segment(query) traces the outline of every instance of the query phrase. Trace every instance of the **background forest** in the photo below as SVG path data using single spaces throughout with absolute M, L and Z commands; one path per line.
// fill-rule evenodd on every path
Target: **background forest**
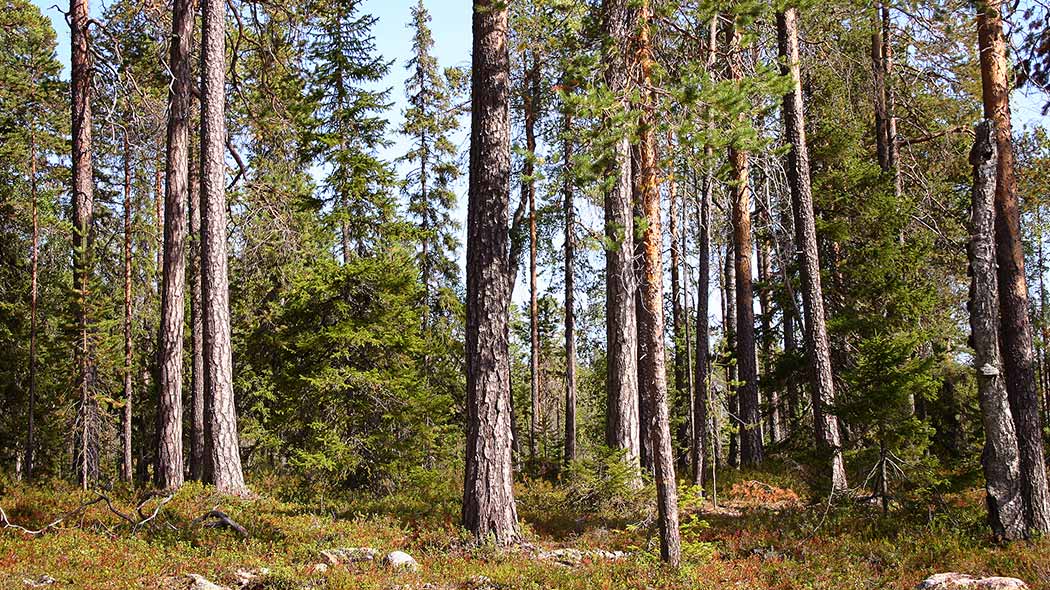
M 240 587 L 390 587 L 381 568 L 340 570 L 318 583 L 312 554 L 340 543 L 414 549 L 428 566 L 410 582 L 545 587 L 906 587 L 947 568 L 1022 577 L 1034 588 L 1047 587 L 1050 516 L 1044 440 L 1050 426 L 1050 315 L 1044 230 L 1050 228 L 1050 143 L 1044 117 L 1050 35 L 1042 2 L 832 0 L 828 2 L 519 0 L 502 7 L 475 0 L 472 55 L 444 64 L 438 46 L 464 43 L 469 27 L 431 30 L 431 12 L 466 10 L 420 0 L 398 8 L 412 42 L 395 55 L 379 52 L 372 4 L 361 0 L 256 1 L 116 0 L 93 6 L 73 0 L 62 29 L 29 0 L 0 0 L 0 503 L 3 528 L 42 528 L 38 534 L 0 533 L 0 582 L 47 574 L 72 587 L 162 587 L 190 571 L 221 579 L 236 565 L 270 565 L 272 573 Z M 126 580 L 93 557 L 62 566 L 56 557 L 79 543 L 139 560 Z M 199 527 L 199 514 L 218 505 L 248 538 Z M 467 541 L 541 545 L 536 564 Z M 580 547 L 569 571 L 551 567 L 551 547 Z M 980 226 L 980 186 L 996 206 Z M 1016 209 L 1015 234 L 989 224 L 1009 222 L 1008 196 Z M 478 481 L 510 496 L 472 497 Z M 63 537 L 77 515 L 84 537 Z M 594 547 L 625 551 L 607 563 Z

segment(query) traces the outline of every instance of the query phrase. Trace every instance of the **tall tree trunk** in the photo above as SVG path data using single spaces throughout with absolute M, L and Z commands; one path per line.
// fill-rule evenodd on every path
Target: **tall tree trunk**
M 157 416 L 158 444 L 155 484 L 162 489 L 177 489 L 184 482 L 182 385 L 185 288 L 186 205 L 189 181 L 189 138 L 191 83 L 190 55 L 192 50 L 194 19 L 193 0 L 175 0 L 173 7 L 172 38 L 170 47 L 169 68 L 173 77 L 169 92 L 166 162 L 166 183 L 164 233 L 164 262 L 160 330 L 158 335 L 159 351 L 159 403 Z
M 639 319 L 636 323 L 637 357 L 635 362 L 638 387 L 639 445 L 639 459 L 643 471 L 650 474 L 654 473 L 653 441 L 649 425 L 652 419 L 651 410 L 644 401 L 645 394 L 641 387 L 643 369 L 641 361 L 649 356 L 642 332 L 643 328 Z M 631 166 L 633 219 L 643 219 L 645 215 L 642 198 L 641 147 L 636 141 L 631 147 Z M 633 264 L 636 277 L 635 302 L 636 318 L 643 303 L 640 285 L 644 271 L 643 261 L 645 254 L 645 245 L 635 231 Z
M 728 462 L 730 466 L 739 467 L 740 432 L 742 425 L 739 415 L 739 397 L 737 393 L 738 365 L 736 359 L 737 343 L 736 332 L 737 318 L 736 311 L 737 307 L 734 291 L 736 282 L 735 251 L 733 243 L 732 228 L 730 228 L 723 267 L 723 279 L 722 283 L 723 297 L 723 328 L 726 343 L 725 354 L 725 393 L 729 416 L 730 434 L 728 453 Z
M 760 427 L 759 396 L 757 384 L 757 364 L 755 338 L 751 258 L 752 248 L 751 225 L 751 191 L 749 181 L 749 155 L 747 150 L 732 144 L 728 153 L 733 172 L 733 218 L 736 292 L 738 389 L 739 413 L 742 422 L 740 440 L 741 464 L 745 466 L 757 465 L 763 458 L 763 443 Z M 743 77 L 740 42 L 741 36 L 733 15 L 726 28 L 729 65 L 729 73 L 732 79 L 739 82 Z
M 201 219 L 203 337 L 205 370 L 204 374 L 206 402 L 210 412 L 206 419 L 206 436 L 211 452 L 211 481 L 221 493 L 246 494 L 239 450 L 239 439 L 232 378 L 232 362 L 227 250 L 227 228 L 225 186 L 225 4 L 220 0 L 203 0 L 202 68 Z
M 521 190 L 528 196 L 530 247 L 529 251 L 530 295 L 530 389 L 531 396 L 529 444 L 530 458 L 533 468 L 536 468 L 537 439 L 539 431 L 540 401 L 540 353 L 538 316 L 537 227 L 535 193 L 535 157 L 536 143 L 535 126 L 537 118 L 539 74 L 539 66 L 536 56 L 532 54 L 532 63 L 529 65 L 529 54 L 526 50 L 523 54 L 523 61 L 527 67 L 526 78 L 524 84 L 523 103 L 526 143 L 526 149 Z
M 467 432 L 465 477 L 462 517 L 464 526 L 478 538 L 492 538 L 498 543 L 514 542 L 519 534 L 513 488 L 512 468 L 508 320 L 510 293 L 507 250 L 510 164 L 509 135 L 509 97 L 508 10 L 506 5 L 492 0 L 473 0 L 473 24 L 470 166 L 469 170 L 467 262 Z
M 36 433 L 37 363 L 38 289 L 39 227 L 38 215 L 37 154 L 34 124 L 30 133 L 30 190 L 32 231 L 30 306 L 29 389 L 29 395 L 27 411 L 27 424 L 24 466 L 25 479 L 29 481 L 33 480 L 35 465 Z
M 577 393 L 574 303 L 575 227 L 574 189 L 571 169 L 573 156 L 573 142 L 570 135 L 573 122 L 570 107 L 566 105 L 566 111 L 563 117 L 563 140 L 564 182 L 563 187 L 565 226 L 564 247 L 565 265 L 564 269 L 565 293 L 565 322 L 564 327 L 565 339 L 566 372 L 564 452 L 564 461 L 566 465 L 577 459 L 576 440 L 576 407 Z
M 190 321 L 191 337 L 191 370 L 190 387 L 191 417 L 189 478 L 194 481 L 203 481 L 208 471 L 209 453 L 206 443 L 205 432 L 206 409 L 204 381 L 203 334 L 201 256 L 201 218 L 200 203 L 199 163 L 191 146 L 188 214 L 190 227 L 189 244 Z
M 1026 533 L 1024 498 L 1021 494 L 1020 456 L 1014 422 L 1003 379 L 999 345 L 999 310 L 994 233 L 997 154 L 994 121 L 986 120 L 977 126 L 976 140 L 969 159 L 974 168 L 974 183 L 972 195 L 970 258 L 971 283 L 970 292 L 970 319 L 979 397 L 985 433 L 985 449 L 982 457 L 989 522 L 994 534 L 999 538 L 1010 540 L 1022 538 Z
M 716 460 L 712 448 L 713 438 L 718 435 L 709 426 L 713 412 L 711 391 L 709 320 L 710 272 L 710 224 L 711 204 L 714 190 L 713 159 L 713 147 L 708 143 L 704 146 L 703 179 L 696 210 L 698 234 L 696 334 L 696 348 L 693 408 L 693 485 L 703 486 L 705 482 L 705 462 L 709 456 L 711 461 L 712 487 L 714 482 Z M 717 18 L 712 18 L 709 24 L 705 61 L 709 72 L 713 70 L 716 55 L 718 23 Z M 709 129 L 712 124 L 709 113 L 705 113 L 705 124 Z
M 763 371 L 770 373 L 773 360 L 772 349 L 772 321 L 773 311 L 770 298 L 770 283 L 772 275 L 769 234 L 772 226 L 770 222 L 768 189 L 765 194 L 765 202 L 759 207 L 758 212 L 761 228 L 757 234 L 757 256 L 759 281 L 761 286 L 758 290 L 761 332 L 760 343 Z M 767 430 L 770 444 L 777 443 L 781 438 L 781 424 L 779 392 L 775 386 L 768 390 L 767 417 Z M 769 186 L 763 182 L 763 186 Z
M 78 294 L 75 315 L 78 326 L 77 361 L 77 388 L 79 396 L 79 417 L 80 423 L 77 473 L 80 485 L 86 490 L 93 478 L 96 458 L 95 410 L 93 396 L 94 361 L 91 340 L 89 310 L 94 190 L 92 160 L 92 113 L 91 100 L 92 78 L 92 58 L 90 50 L 88 25 L 90 18 L 88 0 L 70 0 L 69 22 L 71 29 L 72 194 L 73 208 L 74 288 Z
M 633 262 L 634 250 L 634 235 L 632 202 L 631 153 L 629 138 L 624 134 L 613 143 L 613 165 L 607 174 L 615 180 L 604 196 L 604 209 L 606 264 L 607 389 L 606 428 L 606 445 L 624 451 L 629 462 L 636 463 L 640 455 L 639 416 L 637 373 L 637 335 L 635 305 L 636 279 Z M 627 110 L 628 74 L 628 47 L 634 21 L 630 0 L 603 0 L 601 12 L 603 37 L 606 44 L 603 51 L 606 67 L 604 75 L 606 87 L 622 102 L 618 107 Z M 612 121 L 605 121 L 610 127 L 617 124 Z
M 121 433 L 122 458 L 121 465 L 121 480 L 128 484 L 133 481 L 132 429 L 133 407 L 133 391 L 132 288 L 132 198 L 131 151 L 127 129 L 123 135 L 124 208 L 123 215 L 123 252 L 124 310 L 123 327 L 124 349 L 123 384 L 124 407 L 122 412 Z
M 678 527 L 677 490 L 669 418 L 665 369 L 662 241 L 655 131 L 656 121 L 656 96 L 652 89 L 651 72 L 653 62 L 650 36 L 651 0 L 641 0 L 637 44 L 641 77 L 642 99 L 639 135 L 640 171 L 639 187 L 643 214 L 647 224 L 640 238 L 643 248 L 639 314 L 641 338 L 645 343 L 646 356 L 641 363 L 640 384 L 650 420 L 644 426 L 649 430 L 652 443 L 661 545 L 661 559 L 676 567 L 681 562 L 681 544 Z
M 1014 162 L 1011 137 L 1011 118 L 1009 104 L 1009 66 L 1006 42 L 1002 28 L 1002 0 L 989 0 L 978 5 L 978 43 L 980 55 L 984 117 L 995 122 L 998 157 L 995 199 L 996 215 L 995 226 L 1001 320 L 1001 335 L 1006 373 L 1006 385 L 1019 443 L 1021 461 L 1022 491 L 1027 504 L 1026 524 L 1030 533 L 1050 533 L 1050 493 L 1048 489 L 1038 395 L 1035 386 L 1034 362 L 1024 255 L 1018 201 L 1015 191 Z
M 796 244 L 801 272 L 805 334 L 805 339 L 810 366 L 814 428 L 818 447 L 828 454 L 832 490 L 843 491 L 848 487 L 840 443 L 838 418 L 826 410 L 834 404 L 835 396 L 829 345 L 826 326 L 809 167 L 799 62 L 797 8 L 789 8 L 777 15 L 779 53 L 784 61 L 784 73 L 791 77 L 791 89 L 783 96 L 783 108 L 787 140 L 791 147 L 787 157 L 787 168 L 795 220 Z
M 687 419 L 682 421 L 676 429 L 676 441 L 681 454 L 677 455 L 677 465 L 679 470 L 684 471 L 688 470 L 689 426 L 689 394 L 687 379 L 684 328 L 685 323 L 682 305 L 682 291 L 680 270 L 682 255 L 680 251 L 682 232 L 679 227 L 679 198 L 673 160 L 666 180 L 668 189 L 668 217 L 671 264 L 671 302 L 673 337 L 673 367 L 674 391 L 672 397 L 676 414 Z M 673 149 L 671 131 L 667 131 L 667 149 L 669 157 Z

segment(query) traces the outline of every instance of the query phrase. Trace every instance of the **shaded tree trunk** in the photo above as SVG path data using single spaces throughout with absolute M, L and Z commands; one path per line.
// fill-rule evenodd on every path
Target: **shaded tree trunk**
M 33 478 L 35 467 L 36 429 L 37 368 L 38 286 L 39 230 L 38 210 L 37 155 L 34 125 L 30 134 L 30 189 L 32 232 L 30 305 L 29 389 L 29 395 L 27 409 L 27 424 L 24 466 L 25 479 L 30 482 Z
M 122 411 L 121 434 L 122 459 L 121 464 L 121 480 L 130 484 L 133 480 L 132 429 L 133 409 L 133 383 L 132 296 L 132 226 L 131 153 L 128 133 L 125 129 L 123 136 L 124 205 L 123 218 L 123 252 L 124 310 L 123 327 L 124 349 L 123 384 L 124 407 Z
M 640 455 L 640 436 L 637 373 L 637 335 L 635 305 L 636 279 L 633 263 L 634 247 L 634 234 L 632 205 L 631 154 L 629 139 L 625 134 L 615 140 L 613 147 L 613 166 L 607 173 L 615 180 L 604 198 L 604 222 L 606 261 L 607 395 L 606 422 L 606 445 L 626 452 L 626 460 L 637 463 Z M 627 110 L 628 70 L 628 44 L 634 20 L 629 0 L 603 0 L 601 12 L 603 38 L 606 44 L 603 51 L 606 67 L 604 75 L 606 85 L 622 103 L 622 108 Z
M 563 139 L 564 179 L 563 189 L 565 224 L 564 248 L 565 264 L 564 270 L 565 292 L 565 322 L 564 326 L 565 338 L 566 372 L 564 455 L 564 461 L 566 465 L 577 459 L 576 440 L 576 409 L 577 391 L 574 300 L 575 230 L 574 188 L 571 170 L 574 146 L 570 134 L 572 127 L 572 114 L 566 110 L 563 119 Z
M 536 55 L 532 54 L 532 63 L 527 69 L 524 83 L 523 104 L 526 141 L 526 151 L 521 189 L 528 199 L 530 244 L 529 254 L 530 324 L 530 392 L 531 396 L 529 444 L 530 461 L 535 469 L 537 454 L 537 439 L 539 431 L 540 399 L 540 351 L 538 313 L 537 230 L 535 187 L 535 157 L 536 143 L 535 126 L 537 118 L 537 108 L 539 77 L 540 73 Z M 523 54 L 523 63 L 528 64 L 529 54 L 526 50 Z
M 1024 500 L 1021 491 L 1020 459 L 1016 432 L 1002 373 L 999 346 L 999 306 L 997 286 L 994 231 L 997 154 L 994 121 L 986 120 L 977 126 L 976 140 L 969 159 L 974 168 L 974 183 L 972 195 L 970 255 L 970 309 L 971 339 L 975 354 L 974 360 L 985 435 L 985 446 L 982 458 L 989 523 L 996 537 L 1008 540 L 1023 538 L 1026 533 Z
M 1036 389 L 1028 294 L 1018 200 L 1015 191 L 1014 162 L 1011 135 L 1011 118 L 1009 104 L 1009 66 L 1006 41 L 1002 28 L 1002 11 L 1004 7 L 1000 0 L 989 0 L 978 5 L 978 43 L 980 55 L 984 117 L 995 122 L 998 159 L 995 198 L 995 229 L 1002 344 L 1007 390 L 1019 443 L 1023 494 L 1026 502 L 1026 524 L 1030 533 L 1050 533 L 1050 493 L 1048 489 L 1038 395 Z
M 656 98 L 651 86 L 652 52 L 649 33 L 651 13 L 650 0 L 642 0 L 637 45 L 641 75 L 642 109 L 639 132 L 640 178 L 638 182 L 643 215 L 647 222 L 641 241 L 643 249 L 639 312 L 640 340 L 645 342 L 646 357 L 640 363 L 640 387 L 643 392 L 649 421 L 643 424 L 649 431 L 652 442 L 662 560 L 677 567 L 681 560 L 681 544 L 678 527 L 677 490 L 669 418 L 665 369 L 662 240 L 655 133 L 656 117 Z
M 462 517 L 464 526 L 478 538 L 492 538 L 498 543 L 513 543 L 519 535 L 515 502 L 513 497 L 510 376 L 508 341 L 508 320 L 510 293 L 507 250 L 510 164 L 509 139 L 509 99 L 508 8 L 492 0 L 473 0 L 473 24 L 470 167 L 469 171 L 467 261 L 467 429 L 465 475 Z
M 736 298 L 736 327 L 738 378 L 737 394 L 741 424 L 740 444 L 741 464 L 745 466 L 757 465 L 763 458 L 763 442 L 760 428 L 759 395 L 757 384 L 757 360 L 756 356 L 751 258 L 752 247 L 751 224 L 751 191 L 749 181 L 749 153 L 738 146 L 730 145 L 729 157 L 733 172 L 733 200 L 732 213 L 733 219 Z M 740 32 L 733 19 L 726 27 L 727 46 L 729 51 L 729 74 L 733 80 L 738 81 L 743 77 L 740 49 Z
M 680 423 L 676 430 L 676 443 L 681 452 L 677 457 L 678 470 L 684 471 L 688 470 L 689 426 L 689 393 L 686 364 L 688 357 L 685 351 L 684 327 L 685 323 L 682 302 L 682 291 L 680 270 L 682 261 L 681 242 L 682 232 L 679 227 L 679 196 L 673 161 L 666 180 L 668 188 L 668 219 L 670 243 L 671 269 L 671 303 L 674 352 L 673 365 L 674 391 L 672 397 L 676 415 L 688 418 Z M 667 149 L 669 153 L 673 150 L 671 132 L 667 132 Z
M 814 427 L 818 448 L 828 454 L 832 490 L 843 491 L 848 487 L 840 443 L 838 418 L 826 410 L 834 404 L 835 396 L 829 343 L 827 334 L 809 167 L 804 110 L 800 79 L 797 9 L 789 8 L 777 15 L 778 41 L 780 55 L 784 61 L 784 73 L 791 77 L 791 89 L 783 96 L 783 108 L 787 140 L 791 147 L 787 157 L 787 170 L 791 193 L 796 235 L 796 244 L 801 272 L 805 336 L 805 341 L 810 367 Z
M 232 359 L 228 275 L 225 182 L 225 4 L 220 0 L 203 0 L 202 68 L 201 231 L 204 381 L 206 404 L 209 410 L 205 423 L 207 444 L 210 449 L 210 481 L 223 493 L 242 494 L 247 492 L 241 465 L 237 419 L 232 380 Z
M 169 64 L 173 79 L 169 92 L 166 162 L 166 181 L 161 319 L 159 335 L 158 447 L 155 483 L 160 489 L 177 489 L 184 481 L 182 421 L 182 386 L 185 285 L 186 206 L 189 181 L 189 134 L 191 90 L 191 69 L 190 59 L 194 21 L 193 0 L 175 0 L 173 7 L 172 35 Z
M 206 444 L 205 433 L 206 408 L 204 383 L 203 333 L 201 258 L 201 225 L 199 169 L 197 160 L 191 146 L 191 154 L 189 188 L 189 274 L 190 296 L 191 360 L 190 393 L 191 419 L 189 463 L 189 479 L 196 481 L 203 481 L 208 470 L 209 454 Z
M 736 270 L 732 228 L 728 237 L 723 268 L 723 329 L 725 336 L 725 378 L 726 384 L 725 393 L 729 416 L 730 432 L 728 454 L 728 465 L 739 468 L 740 429 L 742 424 L 739 415 L 739 407 L 736 383 L 738 378 L 736 333 L 737 316 L 736 311 L 737 307 L 734 292 Z

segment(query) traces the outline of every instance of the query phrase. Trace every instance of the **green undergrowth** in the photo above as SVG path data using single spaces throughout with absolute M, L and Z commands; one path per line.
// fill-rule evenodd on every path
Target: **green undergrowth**
M 851 497 L 828 502 L 780 467 L 767 472 L 720 472 L 719 507 L 715 507 L 694 488 L 680 487 L 684 565 L 677 571 L 661 566 L 651 486 L 620 486 L 618 475 L 591 464 L 557 481 L 534 479 L 518 482 L 516 492 L 524 539 L 533 547 L 626 550 L 629 557 L 616 561 L 587 557 L 575 568 L 536 558 L 534 549 L 509 550 L 475 544 L 458 525 L 459 473 L 419 474 L 410 485 L 385 495 L 351 492 L 321 497 L 290 481 L 272 476 L 251 482 L 258 496 L 245 499 L 221 497 L 205 486 L 188 484 L 160 508 L 155 518 L 137 530 L 99 501 L 35 538 L 11 529 L 0 531 L 0 588 L 28 588 L 25 582 L 46 575 L 57 580 L 50 588 L 122 589 L 139 588 L 179 589 L 187 587 L 187 574 L 194 573 L 233 587 L 236 569 L 269 568 L 270 574 L 256 589 L 470 588 L 483 575 L 499 588 L 832 589 L 908 589 L 932 573 L 949 571 L 1021 577 L 1035 590 L 1050 589 L 1050 540 L 1000 545 L 992 541 L 985 526 L 981 491 L 972 487 L 946 493 L 934 500 L 896 505 L 885 515 L 879 506 Z M 97 497 L 61 482 L 39 482 L 35 487 L 0 481 L 0 504 L 13 524 L 39 528 Z M 340 566 L 316 572 L 323 548 L 360 547 L 408 551 L 423 566 L 419 573 L 394 573 L 377 564 Z M 249 530 L 246 538 L 227 528 L 202 527 L 194 520 L 216 507 Z M 128 490 L 109 491 L 115 509 L 137 520 L 134 508 L 147 497 Z M 164 498 L 153 497 L 141 509 L 148 517 Z

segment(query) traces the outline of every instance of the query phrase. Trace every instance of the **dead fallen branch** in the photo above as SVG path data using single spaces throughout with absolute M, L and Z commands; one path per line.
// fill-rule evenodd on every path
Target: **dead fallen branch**
M 200 525 L 206 528 L 229 528 L 235 531 L 244 537 L 249 537 L 248 531 L 245 528 L 223 512 L 217 509 L 213 509 L 193 521 L 193 525 Z
M 81 514 L 89 507 L 105 500 L 104 496 L 99 496 L 94 499 L 85 502 L 73 510 L 64 514 L 58 518 L 38 530 L 34 530 L 12 523 L 9 519 L 5 511 L 0 506 L 0 528 L 6 529 L 10 528 L 31 536 L 40 536 L 52 529 L 56 527 L 67 519 L 75 517 Z
M 136 508 L 140 516 L 138 520 L 116 508 L 109 496 L 99 493 L 96 497 L 83 503 L 72 511 L 66 513 L 39 529 L 35 530 L 12 523 L 4 510 L 0 506 L 0 529 L 12 529 L 31 536 L 40 536 L 57 527 L 66 520 L 80 516 L 90 507 L 103 502 L 109 511 L 127 523 L 130 527 L 133 533 L 137 533 L 142 527 L 155 519 L 164 505 L 173 500 L 173 495 L 166 496 L 159 502 L 150 515 L 144 515 L 141 510 L 145 503 L 157 495 L 153 495 Z

